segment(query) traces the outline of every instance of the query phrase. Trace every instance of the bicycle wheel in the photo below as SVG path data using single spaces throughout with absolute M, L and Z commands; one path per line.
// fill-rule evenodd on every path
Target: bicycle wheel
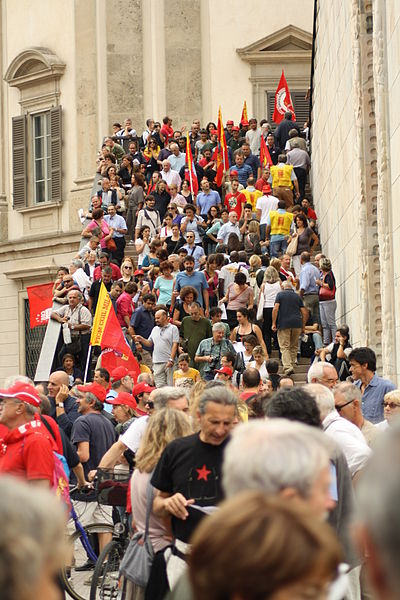
M 83 565 L 88 559 L 86 551 L 81 540 L 81 532 L 77 529 L 70 537 L 72 552 L 72 558 L 62 571 L 61 576 L 65 591 L 75 600 L 88 600 L 89 596 L 90 583 L 89 579 L 94 570 L 80 571 L 76 571 L 76 567 Z M 84 527 L 84 531 L 88 537 L 92 534 L 99 533 L 113 533 L 113 525 L 105 524 L 90 524 Z
M 90 600 L 121 600 L 122 591 L 119 581 L 119 567 L 123 554 L 123 550 L 120 542 L 116 540 L 111 540 L 104 548 L 98 558 L 92 579 L 90 591 Z

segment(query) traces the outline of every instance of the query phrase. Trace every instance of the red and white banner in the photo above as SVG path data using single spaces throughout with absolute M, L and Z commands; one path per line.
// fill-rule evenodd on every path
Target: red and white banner
M 49 320 L 52 307 L 52 300 L 53 296 L 52 292 L 54 283 L 48 283 L 35 286 L 31 286 L 27 287 L 28 299 L 29 299 L 30 325 L 31 329 L 40 325 L 46 324 Z
M 292 117 L 294 122 L 296 119 L 296 117 L 293 106 L 290 93 L 286 79 L 282 69 L 282 73 L 275 96 L 275 106 L 273 116 L 273 121 L 278 125 L 284 118 L 285 112 L 291 112 L 293 117 Z

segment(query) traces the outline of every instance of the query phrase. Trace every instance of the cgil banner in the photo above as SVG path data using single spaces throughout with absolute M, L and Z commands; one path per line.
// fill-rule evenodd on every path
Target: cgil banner
M 29 299 L 30 325 L 31 329 L 41 325 L 45 325 L 49 320 L 52 308 L 53 288 L 53 282 L 39 285 L 27 287 L 28 299 Z

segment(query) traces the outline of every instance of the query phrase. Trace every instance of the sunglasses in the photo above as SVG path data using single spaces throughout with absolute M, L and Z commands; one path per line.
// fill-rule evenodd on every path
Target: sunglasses
M 383 404 L 385 408 L 390 408 L 392 410 L 398 407 L 400 407 L 400 404 L 399 404 L 392 402 L 384 402 Z
M 126 269 L 131 270 L 134 268 L 131 266 L 124 266 L 123 268 Z
M 349 401 L 344 404 L 339 406 L 335 406 L 336 410 L 340 413 L 341 410 L 345 407 L 350 404 L 355 400 L 353 399 Z

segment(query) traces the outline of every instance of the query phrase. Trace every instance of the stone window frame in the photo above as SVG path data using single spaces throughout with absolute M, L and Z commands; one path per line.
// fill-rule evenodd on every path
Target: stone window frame
M 60 104 L 60 79 L 67 67 L 51 50 L 41 47 L 36 47 L 25 50 L 16 56 L 10 64 L 5 74 L 4 79 L 10 87 L 16 87 L 20 92 L 20 98 L 21 114 L 12 117 L 12 148 L 13 168 L 12 172 L 13 186 L 13 208 L 21 212 L 36 210 L 47 208 L 52 205 L 59 206 L 62 200 L 62 108 Z M 34 203 L 33 178 L 28 178 L 28 173 L 33 173 L 33 160 L 32 139 L 33 117 L 43 113 L 50 113 L 51 132 L 51 192 L 49 201 Z

